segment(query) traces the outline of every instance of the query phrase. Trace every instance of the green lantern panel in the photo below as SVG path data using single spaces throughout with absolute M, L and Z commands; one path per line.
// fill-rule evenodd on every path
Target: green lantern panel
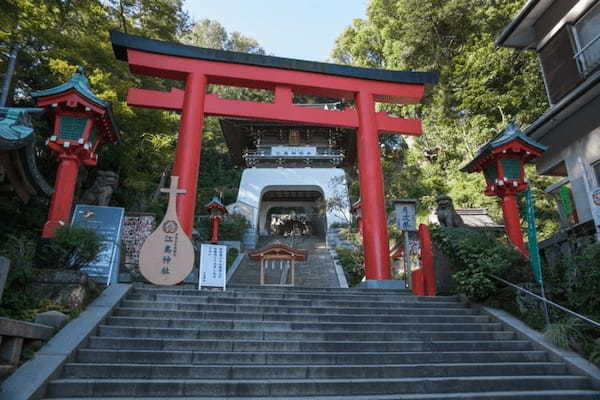
M 517 180 L 521 179 L 521 171 L 520 164 L 519 160 L 515 159 L 504 159 L 500 160 L 504 173 L 504 178 L 509 179 Z
M 495 162 L 488 164 L 483 170 L 486 178 L 491 182 L 493 183 L 496 181 L 497 177 L 497 172 L 495 166 Z
M 61 139 L 78 141 L 82 136 L 88 119 L 82 117 L 62 116 L 60 124 L 60 135 Z

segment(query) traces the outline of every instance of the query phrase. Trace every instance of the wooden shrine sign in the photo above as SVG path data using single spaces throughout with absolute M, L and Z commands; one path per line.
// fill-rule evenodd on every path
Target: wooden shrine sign
M 192 271 L 194 262 L 194 250 L 192 242 L 183 230 L 176 214 L 176 195 L 186 192 L 178 189 L 178 176 L 172 176 L 170 189 L 161 189 L 161 192 L 168 193 L 169 197 L 168 207 L 163 220 L 157 228 L 145 241 L 140 252 L 140 272 L 148 281 L 157 285 L 174 285 L 183 281 Z

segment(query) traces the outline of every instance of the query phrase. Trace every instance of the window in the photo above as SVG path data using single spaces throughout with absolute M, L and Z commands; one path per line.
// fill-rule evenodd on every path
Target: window
M 600 159 L 592 164 L 592 167 L 596 183 L 596 186 L 600 186 Z
M 583 16 L 573 27 L 575 41 L 577 48 L 576 57 L 580 71 L 585 74 L 591 72 L 600 62 L 600 6 L 596 5 Z

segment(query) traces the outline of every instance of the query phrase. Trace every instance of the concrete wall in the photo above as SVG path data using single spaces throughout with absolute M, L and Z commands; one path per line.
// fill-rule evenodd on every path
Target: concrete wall
M 336 168 L 251 168 L 243 171 L 238 194 L 237 202 L 227 208 L 231 212 L 244 215 L 250 222 L 257 233 L 262 219 L 264 226 L 264 218 L 261 214 L 266 214 L 268 207 L 262 207 L 261 202 L 263 194 L 271 190 L 318 190 L 322 192 L 325 202 L 338 198 L 343 200 L 344 206 L 339 210 L 330 210 L 326 214 L 328 228 L 335 223 L 344 223 L 350 221 L 350 210 L 347 187 L 344 170 Z
M 596 98 L 570 117 L 552 129 L 549 133 L 539 140 L 544 144 L 549 145 L 550 149 L 535 162 L 539 173 L 544 174 L 560 163 L 564 161 L 568 173 L 568 177 L 571 187 L 578 216 L 581 223 L 592 219 L 589 200 L 589 195 L 583 175 L 587 174 L 588 185 L 592 187 L 599 186 L 600 182 L 597 182 L 590 165 L 600 159 L 600 113 L 596 110 L 600 109 L 600 98 Z

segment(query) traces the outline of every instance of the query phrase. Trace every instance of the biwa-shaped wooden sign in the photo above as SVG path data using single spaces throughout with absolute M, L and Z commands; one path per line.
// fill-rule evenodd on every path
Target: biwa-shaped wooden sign
M 172 176 L 170 189 L 161 189 L 161 192 L 168 193 L 169 197 L 168 207 L 164 218 L 158 227 L 145 241 L 140 252 L 140 272 L 148 281 L 157 285 L 174 285 L 181 282 L 189 275 L 193 268 L 194 258 L 194 249 L 191 241 L 182 229 L 176 213 L 176 195 L 186 191 L 177 189 L 178 185 L 178 176 Z

